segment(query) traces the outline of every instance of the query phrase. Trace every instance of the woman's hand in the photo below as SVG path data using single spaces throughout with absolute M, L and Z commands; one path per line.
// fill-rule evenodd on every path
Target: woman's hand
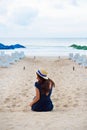
M 33 104 L 31 103 L 33 102 L 29 103 L 29 105 L 31 108 Z

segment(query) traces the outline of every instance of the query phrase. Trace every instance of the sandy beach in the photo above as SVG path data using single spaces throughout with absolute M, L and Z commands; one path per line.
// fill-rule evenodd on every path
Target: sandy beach
M 14 63 L 16 64 L 12 64 L 7 68 L 0 68 L 0 130 L 87 130 L 87 68 L 85 68 L 72 61 L 65 57 L 53 57 L 55 58 L 49 57 L 25 57 L 25 58 L 17 62 Z M 53 79 L 56 85 L 53 91 L 52 95 L 52 99 L 54 106 L 54 110 L 51 112 L 32 112 L 28 104 L 33 98 L 35 94 L 34 87 L 34 83 L 36 80 L 36 74 L 35 74 L 38 68 L 44 68 L 47 70 L 49 78 Z M 74 66 L 74 71 L 73 69 Z

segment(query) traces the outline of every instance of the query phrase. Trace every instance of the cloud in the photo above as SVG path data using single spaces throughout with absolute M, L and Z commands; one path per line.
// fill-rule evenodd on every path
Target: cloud
M 8 32 L 8 29 L 5 25 L 5 24 L 0 23 L 0 37 L 2 37 L 6 34 L 7 36 Z
M 57 9 L 65 9 L 72 6 L 78 6 L 79 5 L 77 1 L 78 0 L 61 0 L 63 1 L 59 0 L 57 1 L 55 0 L 51 3 L 54 3 L 52 5 Z
M 9 2 L 11 5 L 11 0 L 0 0 L 0 15 L 5 15 L 7 13 L 8 9 L 7 9 L 9 5 Z
M 74 6 L 78 6 L 78 4 L 77 0 L 71 0 L 70 3 Z
M 33 21 L 38 14 L 38 11 L 30 7 L 17 7 L 19 8 L 15 8 L 13 11 L 10 16 L 10 20 L 15 24 L 21 25 L 22 26 L 26 26 L 30 24 L 32 23 L 30 22 L 34 22 Z
M 0 26 L 0 35 L 0 37 L 3 31 L 3 36 L 7 36 L 7 32 L 8 32 L 8 36 L 29 36 L 29 33 L 31 37 L 35 36 L 39 37 L 40 36 L 49 36 L 47 37 L 54 36 L 66 36 L 70 35 L 72 36 L 76 34 L 81 35 L 81 31 L 83 35 L 85 31 L 87 35 L 87 27 L 86 29 L 87 20 L 86 15 L 87 17 L 87 9 L 86 4 L 87 6 L 87 1 L 85 0 L 81 1 L 83 0 L 6 0 L 0 0 L 0 23 L 2 23 Z
M 0 15 L 3 15 L 7 13 L 7 9 L 5 7 L 1 7 L 0 5 Z
M 5 27 L 5 25 L 1 23 L 0 24 L 0 29 L 6 28 Z

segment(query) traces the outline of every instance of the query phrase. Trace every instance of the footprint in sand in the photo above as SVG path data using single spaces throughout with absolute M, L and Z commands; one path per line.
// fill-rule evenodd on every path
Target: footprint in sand
M 62 106 L 66 108 L 69 106 L 66 104 L 64 105 Z
M 8 103 L 10 100 L 10 98 L 6 98 L 4 102 L 4 103 Z

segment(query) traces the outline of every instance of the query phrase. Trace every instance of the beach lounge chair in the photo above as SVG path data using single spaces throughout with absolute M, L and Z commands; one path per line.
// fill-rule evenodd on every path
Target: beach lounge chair
M 0 56 L 0 67 L 9 67 L 10 64 L 9 63 L 7 59 L 6 60 L 6 56 Z
M 73 56 L 73 61 L 75 61 L 79 59 L 80 55 L 81 54 L 77 53 Z
M 69 53 L 69 59 L 72 60 L 73 58 L 73 53 Z

